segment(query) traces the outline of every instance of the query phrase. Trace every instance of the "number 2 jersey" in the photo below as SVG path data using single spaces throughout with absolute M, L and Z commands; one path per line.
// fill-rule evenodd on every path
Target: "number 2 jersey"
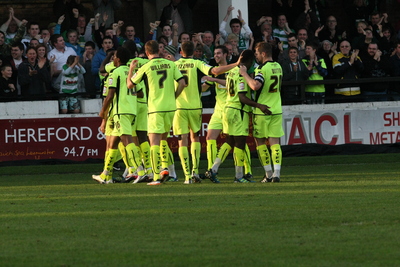
M 259 90 L 255 91 L 255 102 L 269 106 L 271 111 L 272 115 L 282 114 L 282 108 L 280 90 L 281 90 L 282 76 L 283 74 L 282 69 L 279 63 L 271 61 L 268 61 L 263 64 L 257 67 L 255 71 L 255 80 L 259 81 L 262 85 Z M 253 114 L 265 115 L 259 108 L 254 108 Z

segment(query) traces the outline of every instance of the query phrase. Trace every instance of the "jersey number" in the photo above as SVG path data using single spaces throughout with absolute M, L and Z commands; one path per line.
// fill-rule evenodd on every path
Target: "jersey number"
M 163 70 L 155 72 L 158 74 L 156 75 L 161 75 L 161 76 L 158 82 L 159 82 L 159 86 L 160 90 L 162 88 L 164 88 L 164 82 L 167 78 L 167 72 L 166 70 Z
M 273 75 L 269 78 L 274 81 L 270 84 L 269 88 L 269 92 L 272 93 L 278 92 L 280 86 L 281 76 L 282 75 Z
M 230 96 L 234 96 L 235 95 L 234 84 L 234 80 L 232 79 L 227 79 L 229 80 L 228 87 L 229 88 L 227 88 L 230 95 Z
M 189 81 L 188 82 L 187 70 L 181 70 L 181 72 L 183 76 L 184 82 L 185 80 L 186 85 L 188 85 Z

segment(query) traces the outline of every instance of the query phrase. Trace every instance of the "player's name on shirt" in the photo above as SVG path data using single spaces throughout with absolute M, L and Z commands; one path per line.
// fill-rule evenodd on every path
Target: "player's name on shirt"
M 170 69 L 171 67 L 171 65 L 167 64 L 159 64 L 161 65 L 156 65 L 150 66 L 151 70 L 154 71 L 162 70 L 166 69 Z

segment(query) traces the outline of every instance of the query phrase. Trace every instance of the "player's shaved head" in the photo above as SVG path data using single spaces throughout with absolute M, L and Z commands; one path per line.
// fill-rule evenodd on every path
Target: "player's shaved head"
M 255 60 L 254 54 L 252 50 L 247 49 L 242 52 L 240 58 L 241 56 L 240 63 L 241 65 L 245 65 L 247 68 L 248 69 L 254 64 L 254 60 Z
M 145 46 L 145 50 L 148 54 L 152 55 L 157 54 L 159 53 L 159 49 L 158 42 L 155 41 L 155 40 L 151 40 L 147 42 L 146 42 Z

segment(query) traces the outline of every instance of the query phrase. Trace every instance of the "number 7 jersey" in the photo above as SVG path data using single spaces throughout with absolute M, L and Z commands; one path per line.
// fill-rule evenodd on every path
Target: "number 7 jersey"
M 135 85 L 140 83 L 140 81 L 144 80 L 148 95 L 148 113 L 165 112 L 176 111 L 175 88 L 174 81 L 178 81 L 183 78 L 182 74 L 172 61 L 162 58 L 154 58 L 142 66 L 134 75 L 131 80 Z
M 262 85 L 259 90 L 255 91 L 255 102 L 262 104 L 269 106 L 272 113 L 272 115 L 282 114 L 281 93 L 282 76 L 283 74 L 282 69 L 279 63 L 270 61 L 268 61 L 256 68 L 255 73 L 255 80 L 259 81 Z M 255 114 L 264 114 L 259 108 L 255 108 L 253 112 Z

